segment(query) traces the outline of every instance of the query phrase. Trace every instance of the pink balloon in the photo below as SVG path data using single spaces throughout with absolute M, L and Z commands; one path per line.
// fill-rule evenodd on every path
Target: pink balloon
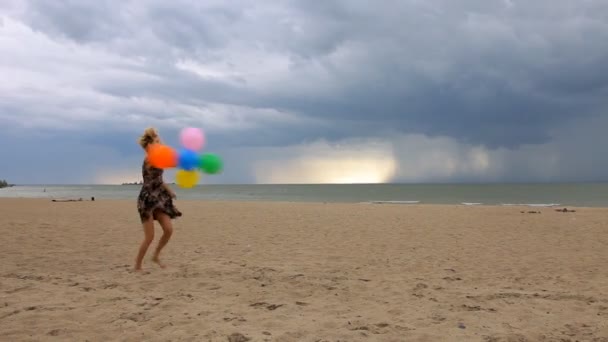
M 187 149 L 195 151 L 200 149 L 204 146 L 205 140 L 202 130 L 195 128 L 190 127 L 182 130 L 180 135 L 180 139 L 183 146 Z

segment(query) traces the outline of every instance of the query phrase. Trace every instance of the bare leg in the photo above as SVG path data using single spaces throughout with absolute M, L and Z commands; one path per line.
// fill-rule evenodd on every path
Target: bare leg
M 154 238 L 154 220 L 152 216 L 148 220 L 143 223 L 144 234 L 144 238 L 140 246 L 135 265 L 135 271 L 138 271 L 142 269 L 142 265 L 143 259 L 146 253 L 148 248 L 152 242 Z
M 159 256 L 163 248 L 165 247 L 173 233 L 173 228 L 171 220 L 169 216 L 164 213 L 160 212 L 157 214 L 157 218 L 163 230 L 163 234 L 160 240 L 156 249 L 152 260 L 158 264 L 161 268 L 165 268 L 165 265 L 160 261 Z

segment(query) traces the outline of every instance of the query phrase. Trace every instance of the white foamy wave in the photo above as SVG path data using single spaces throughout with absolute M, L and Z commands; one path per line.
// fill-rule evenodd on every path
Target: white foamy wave
M 462 202 L 461 204 L 466 206 L 470 206 L 481 205 L 484 203 L 465 202 Z
M 502 204 L 502 206 L 519 206 L 538 207 L 551 207 L 558 206 L 561 204 L 555 203 L 524 203 L 522 204 Z
M 417 204 L 421 202 L 419 201 L 371 201 L 366 203 L 377 204 Z

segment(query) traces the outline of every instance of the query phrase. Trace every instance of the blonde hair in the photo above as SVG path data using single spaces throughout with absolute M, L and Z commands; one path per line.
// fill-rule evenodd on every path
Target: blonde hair
M 146 149 L 150 143 L 151 144 L 158 136 L 158 134 L 155 128 L 149 127 L 144 132 L 140 137 L 138 142 L 140 146 L 144 149 Z

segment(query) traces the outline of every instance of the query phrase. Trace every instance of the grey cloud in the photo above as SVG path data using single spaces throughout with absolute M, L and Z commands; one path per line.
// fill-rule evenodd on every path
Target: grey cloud
M 446 135 L 492 146 L 514 146 L 547 141 L 547 130 L 556 122 L 570 119 L 574 113 L 580 116 L 605 103 L 603 95 L 608 82 L 603 61 L 608 49 L 602 44 L 605 28 L 581 24 L 570 29 L 557 27 L 560 32 L 570 33 L 565 39 L 552 32 L 555 28 L 555 18 L 548 17 L 544 20 L 523 20 L 516 15 L 505 13 L 506 9 L 474 2 L 452 13 L 445 10 L 440 15 L 446 31 L 439 35 L 430 26 L 438 23 L 433 20 L 418 19 L 419 11 L 407 12 L 408 7 L 365 9 L 348 11 L 349 2 L 328 9 L 324 6 L 307 5 L 300 14 L 307 19 L 312 37 L 317 31 L 330 32 L 316 40 L 305 34 L 294 37 L 298 47 L 288 51 L 297 54 L 299 49 L 315 54 L 312 58 L 332 65 L 324 70 L 339 80 L 340 90 L 306 97 L 296 92 L 249 100 L 249 105 L 276 106 L 307 115 L 333 119 L 345 117 L 365 121 L 390 120 L 399 123 L 403 132 L 409 132 L 413 122 L 426 127 L 425 133 Z M 350 45 L 356 54 L 362 54 L 361 60 L 346 60 L 340 64 L 330 61 L 330 53 L 343 46 L 348 52 Z M 438 80 L 419 66 L 427 60 L 447 67 Z M 590 42 L 575 44 L 569 43 L 571 31 L 599 33 Z M 485 16 L 473 20 L 464 10 L 480 10 Z M 566 18 L 571 7 L 558 8 L 559 15 Z M 296 81 L 307 83 L 302 74 Z M 286 42 L 294 32 L 287 31 Z M 587 57 L 580 58 L 583 49 Z M 426 38 L 427 29 L 433 34 Z M 358 44 L 347 44 L 354 39 Z M 312 43 L 319 42 L 324 49 Z M 568 99 L 562 96 L 568 90 Z M 537 42 L 527 36 L 539 38 Z M 397 18 L 394 13 L 404 15 Z M 238 96 L 246 101 L 248 97 Z
M 28 21 L 32 27 L 41 31 L 59 35 L 81 42 L 88 41 L 103 41 L 117 35 L 122 28 L 124 23 L 116 12 L 114 6 L 115 2 L 106 0 L 91 2 L 78 0 L 56 1 L 46 1 L 32 0 L 26 2 L 25 14 Z
M 205 50 L 218 48 L 224 46 L 224 42 L 230 39 L 227 28 L 234 22 L 238 21 L 242 18 L 242 14 L 237 8 L 223 7 L 219 7 L 203 8 L 195 3 L 188 3 L 181 6 L 175 3 L 166 3 L 146 11 L 147 19 L 152 24 L 150 28 L 155 35 L 169 46 L 180 48 L 187 51 L 198 52 L 204 52 Z
M 60 73 L 49 69 L 61 65 L 61 53 L 41 56 L 39 64 L 14 57 L 10 63 L 23 63 L 22 70 L 35 70 L 34 75 L 56 75 L 81 93 L 59 87 L 45 92 L 26 91 L 30 98 L 10 94 L 0 98 L 0 116 L 27 129 L 21 117 L 55 131 L 86 129 L 88 135 L 73 135 L 96 145 L 106 143 L 123 156 L 137 155 L 129 140 L 146 125 L 156 125 L 173 137 L 182 125 L 219 124 L 211 129 L 215 146 L 237 150 L 241 146 L 292 146 L 317 140 L 342 141 L 355 137 L 370 138 L 416 134 L 453 139 L 454 144 L 478 145 L 495 152 L 496 163 L 505 171 L 518 164 L 522 179 L 537 171 L 521 166 L 532 162 L 535 154 L 570 150 L 554 131 L 606 118 L 608 71 L 605 61 L 608 56 L 608 4 L 604 1 L 483 1 L 386 1 L 380 5 L 366 1 L 338 1 L 237 2 L 207 1 L 96 2 L 71 0 L 62 2 L 26 1 L 24 7 L 16 6 L 8 14 L 62 44 L 67 38 L 89 53 L 66 59 Z M 220 67 L 220 77 L 199 75 L 176 67 L 183 60 L 191 60 L 207 68 Z M 86 56 L 110 55 L 86 62 Z M 575 137 L 586 134 L 582 129 L 569 133 Z M 529 157 L 505 151 L 528 151 Z M 558 177 L 571 178 L 576 176 L 564 171 Z M 496 169 L 490 174 L 507 176 Z M 102 129 L 100 123 L 107 123 L 111 129 Z M 599 176 L 590 170 L 586 177 Z M 53 117 L 63 120 L 52 124 Z
M 85 143 L 81 140 L 75 143 L 71 138 L 66 141 L 60 137 L 53 136 L 49 134 L 36 134 L 10 135 L 2 133 L 0 137 L 0 144 L 5 147 L 0 150 L 0 160 L 3 160 L 1 171 L 2 177 L 18 184 L 43 184 L 60 183 L 69 184 L 94 183 L 97 171 L 101 168 L 114 166 L 119 167 L 134 166 L 129 164 L 128 160 L 121 157 L 109 147 L 104 145 L 93 145 Z

